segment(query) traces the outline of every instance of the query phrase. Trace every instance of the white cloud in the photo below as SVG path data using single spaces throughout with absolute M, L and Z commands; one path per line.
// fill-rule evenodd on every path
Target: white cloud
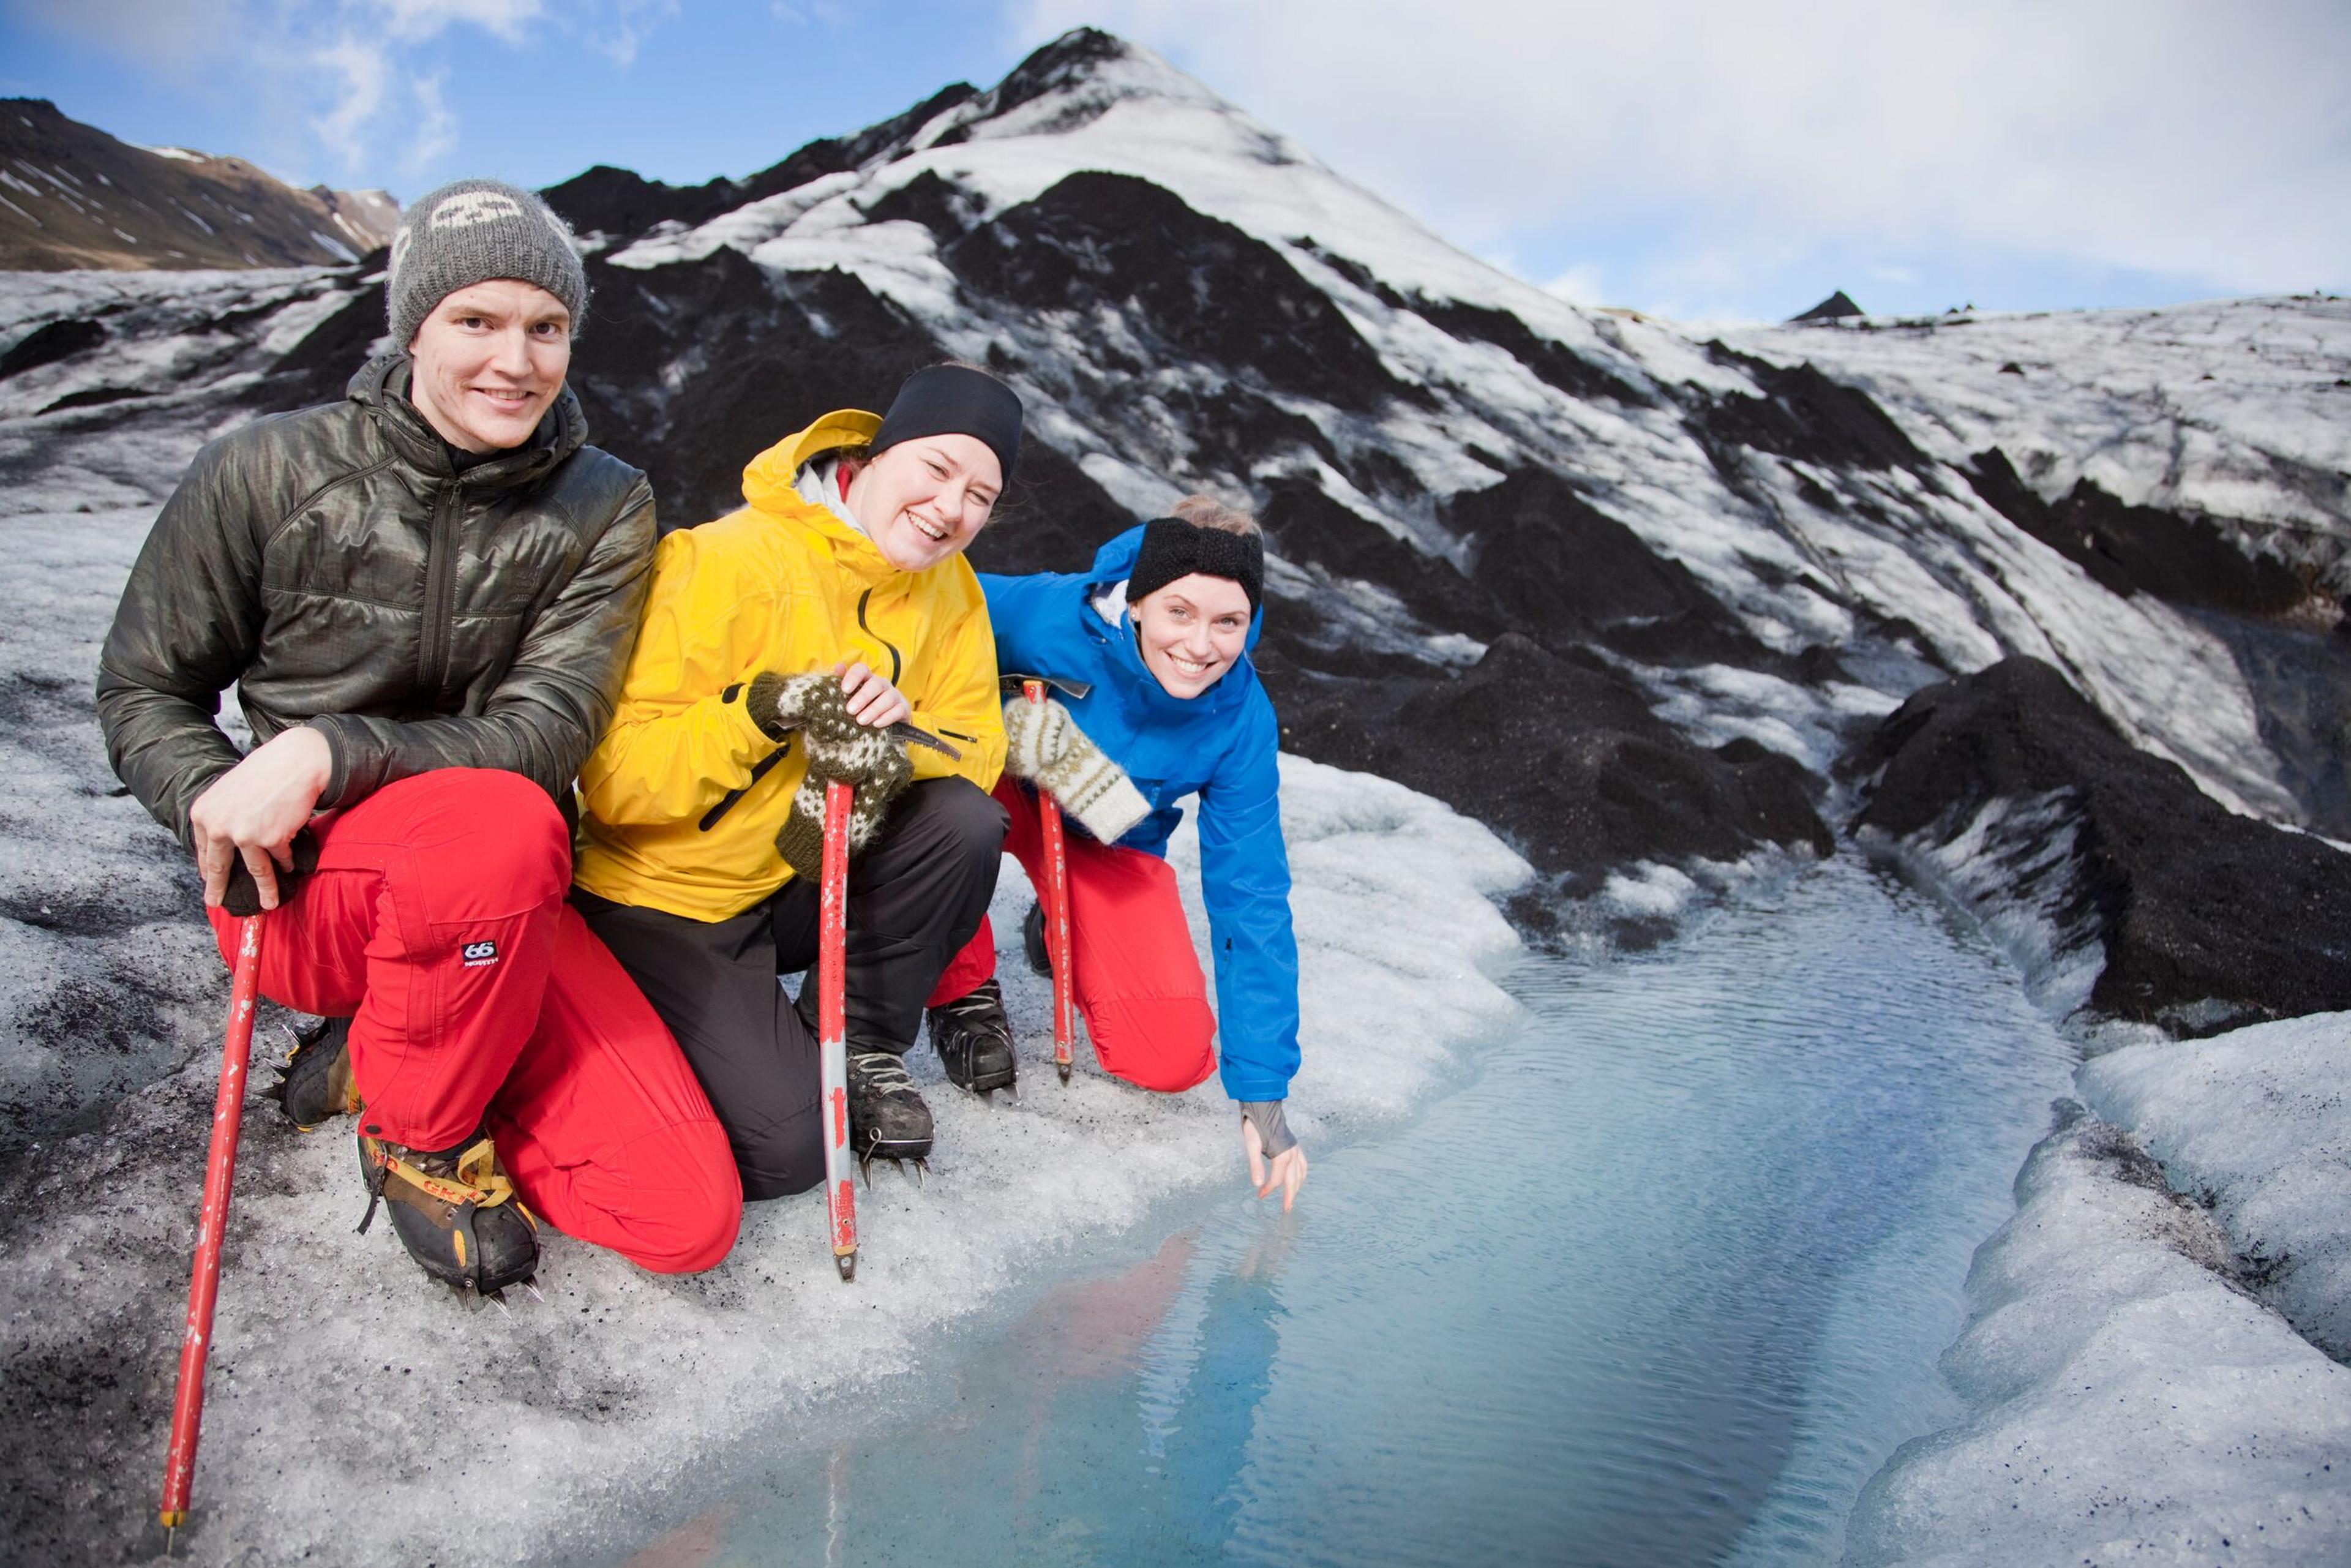
M 1031 37 L 1089 21 L 1155 47 L 1237 102 L 1468 247 L 1530 253 L 1540 235 L 1562 264 L 1578 259 L 1558 235 L 1643 225 L 1726 255 L 1835 246 L 1903 262 L 1953 246 L 2257 288 L 2345 282 L 2351 231 L 2351 99 L 2342 89 L 2351 13 L 2334 0 L 2261 0 L 2223 9 L 2198 0 L 1952 0 L 1905 6 L 1878 0 L 1822 0 L 1801 10 L 1737 0 L 1027 0 L 1022 17 Z
M 662 24 L 679 15 L 678 0 L 617 0 L 614 17 L 609 26 L 600 26 L 590 15 L 589 44 L 624 69 L 632 64 L 644 39 Z
M 340 90 L 327 111 L 310 120 L 312 130 L 349 169 L 365 162 L 371 152 L 371 130 L 383 110 L 392 76 L 391 57 L 382 47 L 346 37 L 311 54 L 310 63 L 340 78 Z
M 1575 305 L 1595 305 L 1608 302 L 1603 282 L 1604 269 L 1597 264 L 1585 263 L 1574 266 L 1541 286 L 1547 291 Z
M 779 20 L 790 25 L 806 26 L 813 22 L 837 33 L 849 20 L 846 8 L 835 0 L 802 0 L 798 5 L 784 0 L 773 0 L 772 14 Z
M 541 0 L 370 0 L 375 9 L 381 12 L 393 35 L 404 40 L 420 41 L 432 38 L 454 24 L 465 23 L 478 26 L 509 42 L 520 42 L 526 35 L 527 26 L 545 14 Z
M 430 167 L 434 162 L 455 148 L 458 141 L 458 124 L 455 113 L 447 107 L 444 95 L 445 74 L 413 78 L 411 86 L 417 106 L 417 121 L 409 148 L 402 160 L 402 166 L 413 175 Z

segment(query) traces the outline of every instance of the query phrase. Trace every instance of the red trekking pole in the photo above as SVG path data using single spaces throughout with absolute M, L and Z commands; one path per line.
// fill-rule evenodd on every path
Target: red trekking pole
M 820 904 L 820 950 L 817 974 L 821 1093 L 825 1133 L 826 1189 L 832 1252 L 842 1281 L 852 1281 L 858 1248 L 850 1153 L 845 1050 L 845 907 L 853 785 L 838 779 L 827 781 Z
M 167 1531 L 167 1555 L 176 1529 L 186 1521 L 202 1412 L 204 1377 L 219 1281 L 220 1259 L 237 1147 L 256 995 L 263 917 L 257 914 L 242 918 L 199 1223 L 193 1269 L 179 1365 L 166 1471 L 159 1519 Z
M 1041 832 L 1048 873 L 1043 896 L 1053 996 L 1054 1062 L 1061 1081 L 1066 1086 L 1071 1074 L 1074 1026 L 1073 981 L 1069 916 L 1067 869 L 1062 817 L 1051 793 L 1040 787 L 1038 790 Z M 1025 700 L 1040 706 L 1046 700 L 1043 681 L 1025 678 L 1021 687 Z

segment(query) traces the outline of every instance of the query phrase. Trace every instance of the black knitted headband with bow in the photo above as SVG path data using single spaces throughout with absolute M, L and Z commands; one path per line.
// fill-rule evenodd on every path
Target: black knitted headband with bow
M 1229 579 L 1240 584 L 1254 612 L 1260 607 L 1263 575 L 1263 547 L 1260 536 L 1198 527 L 1177 517 L 1160 517 L 1145 523 L 1139 552 L 1128 579 L 1127 602 L 1134 605 L 1166 584 L 1194 573 Z

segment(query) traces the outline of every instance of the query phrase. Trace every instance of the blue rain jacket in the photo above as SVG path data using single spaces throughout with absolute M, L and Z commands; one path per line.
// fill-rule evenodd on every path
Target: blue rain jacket
M 1279 810 L 1278 729 L 1274 709 L 1246 654 L 1208 690 L 1189 701 L 1170 695 L 1144 664 L 1129 618 L 1106 622 L 1091 600 L 1129 576 L 1144 532 L 1139 526 L 1106 542 L 1084 574 L 979 575 L 994 628 L 999 670 L 1090 684 L 1083 699 L 1056 692 L 1083 732 L 1124 770 L 1154 810 L 1118 842 L 1162 857 L 1186 797 L 1197 793 L 1202 889 L 1208 919 L 1217 991 L 1221 1084 L 1235 1101 L 1281 1101 L 1299 1065 L 1298 959 L 1289 900 L 1290 881 Z M 1261 605 L 1247 638 L 1253 648 L 1263 627 Z

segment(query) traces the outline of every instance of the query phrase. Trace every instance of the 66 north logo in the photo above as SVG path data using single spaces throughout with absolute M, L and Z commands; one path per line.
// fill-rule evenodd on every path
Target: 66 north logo
M 496 942 L 490 939 L 465 943 L 460 950 L 464 965 L 468 967 L 491 966 L 497 962 L 498 953 Z

